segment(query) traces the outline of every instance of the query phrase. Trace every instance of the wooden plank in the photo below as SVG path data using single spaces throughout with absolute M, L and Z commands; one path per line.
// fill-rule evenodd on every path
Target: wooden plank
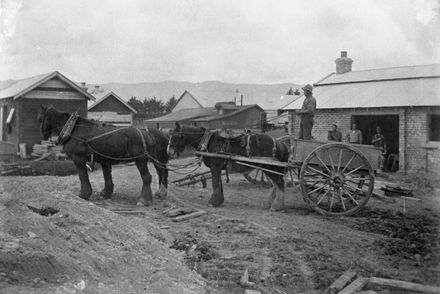
M 340 291 L 348 284 L 353 280 L 355 279 L 357 275 L 356 272 L 354 272 L 349 270 L 345 272 L 327 288 L 326 293 L 330 294 L 334 294 L 339 292 Z
M 193 218 L 199 217 L 203 215 L 207 214 L 207 212 L 203 210 L 201 210 L 188 214 L 180 216 L 179 216 L 172 218 L 172 221 L 177 222 L 184 221 Z
M 340 290 L 339 294 L 352 294 L 358 291 L 363 289 L 366 284 L 368 283 L 369 279 L 370 278 L 359 277 L 341 291 Z
M 425 293 L 430 293 L 434 294 L 435 293 L 439 294 L 440 292 L 440 287 L 431 286 L 403 281 L 397 280 L 387 279 L 375 277 L 371 277 L 369 281 L 369 285 L 372 285 L 384 287 L 397 290 L 402 290 L 414 292 Z
M 234 161 L 249 162 L 247 163 L 261 164 L 279 166 L 284 168 L 289 167 L 289 163 L 277 161 L 270 157 L 265 158 L 261 157 L 255 158 L 257 157 L 251 157 L 249 158 L 244 156 L 234 155 L 223 154 L 219 153 L 215 153 L 196 151 L 195 154 L 198 155 L 209 157 L 218 158 L 228 159 Z

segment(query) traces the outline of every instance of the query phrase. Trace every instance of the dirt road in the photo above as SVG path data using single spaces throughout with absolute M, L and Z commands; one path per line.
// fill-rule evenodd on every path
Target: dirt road
M 231 175 L 230 183 L 224 184 L 226 200 L 221 208 L 206 207 L 211 190 L 202 188 L 200 184 L 186 188 L 170 187 L 171 197 L 166 200 L 155 199 L 154 205 L 141 214 L 121 216 L 99 207 L 123 207 L 135 203 L 141 187 L 140 177 L 133 166 L 118 166 L 113 169 L 115 192 L 111 200 L 101 200 L 98 195 L 104 184 L 100 169 L 90 174 L 93 190 L 92 205 L 73 196 L 63 196 L 70 193 L 79 194 L 79 181 L 76 176 L 58 177 L 17 177 L 1 178 L 7 190 L 25 204 L 29 194 L 39 194 L 37 198 L 29 197 L 35 205 L 49 201 L 52 205 L 65 207 L 61 200 L 68 201 L 70 215 L 74 215 L 76 207 L 94 206 L 93 216 L 77 216 L 89 219 L 104 217 L 101 222 L 112 220 L 111 235 L 94 237 L 110 239 L 105 242 L 93 242 L 92 248 L 97 252 L 105 252 L 110 247 L 100 247 L 111 239 L 127 239 L 131 247 L 124 249 L 129 252 L 128 265 L 124 267 L 124 259 L 117 259 L 115 268 L 109 274 L 108 255 L 96 253 L 100 261 L 93 272 L 98 272 L 84 290 L 72 289 L 78 292 L 99 289 L 99 285 L 116 291 L 122 288 L 108 286 L 109 280 L 115 284 L 127 281 L 124 285 L 132 293 L 151 293 L 143 290 L 147 286 L 148 275 L 132 274 L 138 270 L 145 271 L 142 260 L 137 260 L 144 250 L 156 255 L 141 244 L 150 236 L 160 239 L 158 258 L 175 259 L 179 272 L 183 273 L 180 282 L 195 292 L 180 293 L 243 293 L 246 288 L 255 289 L 265 293 L 319 293 L 346 270 L 351 269 L 366 277 L 373 276 L 399 279 L 426 284 L 439 285 L 439 208 L 437 198 L 432 193 L 416 196 L 422 198 L 422 202 L 407 203 L 408 212 L 406 216 L 401 215 L 402 204 L 385 204 L 376 200 L 370 200 L 365 210 L 355 217 L 325 217 L 317 214 L 303 203 L 298 189 L 294 187 L 288 188 L 287 209 L 283 212 L 270 212 L 266 206 L 266 196 L 269 191 L 269 185 L 247 183 L 241 175 Z M 161 213 L 165 208 L 176 204 L 171 198 L 179 199 L 189 205 L 209 211 L 207 215 L 176 224 Z M 47 280 L 40 277 L 36 284 L 32 278 L 28 287 L 40 287 L 39 280 L 53 287 L 67 284 L 77 286 L 85 277 L 76 272 L 72 280 L 66 272 L 66 280 Z M 96 229 L 101 230 L 106 226 L 95 228 L 89 226 L 87 230 L 78 230 L 82 225 L 69 223 L 71 238 L 88 238 Z M 21 279 L 9 275 L 0 280 L 11 287 L 20 287 Z M 238 281 L 247 268 L 251 285 L 244 287 Z M 161 247 L 163 243 L 177 250 L 168 255 Z M 180 268 L 182 255 L 186 264 L 193 272 Z M 117 256 L 122 256 L 119 248 L 112 248 Z M 153 169 L 154 185 L 157 189 L 156 176 Z M 180 176 L 171 173 L 171 180 Z M 11 236 L 12 223 L 7 230 Z M 4 219 L 13 217 L 3 213 Z M 54 195 L 58 195 L 58 202 L 53 200 Z M 24 239 L 29 238 L 28 233 L 24 232 Z M 22 243 L 22 237 L 19 233 L 17 238 Z M 167 276 L 173 275 L 164 270 Z

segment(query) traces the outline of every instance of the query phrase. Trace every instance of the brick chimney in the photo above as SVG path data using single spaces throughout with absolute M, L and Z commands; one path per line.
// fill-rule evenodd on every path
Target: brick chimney
M 336 59 L 335 61 L 336 65 L 336 74 L 342 74 L 353 71 L 352 70 L 352 66 L 353 60 L 347 57 L 347 51 L 341 51 L 341 57 Z

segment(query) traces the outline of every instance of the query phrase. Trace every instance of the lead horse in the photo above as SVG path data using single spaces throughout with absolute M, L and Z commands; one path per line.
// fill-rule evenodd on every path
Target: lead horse
M 168 149 L 169 156 L 178 157 L 183 152 L 186 146 L 191 146 L 196 149 L 213 153 L 231 154 L 245 156 L 272 157 L 277 160 L 287 162 L 289 158 L 289 150 L 287 146 L 282 143 L 277 141 L 270 136 L 265 134 L 259 134 L 249 133 L 236 136 L 224 136 L 218 131 L 209 131 L 202 127 L 182 126 L 177 122 L 176 127 L 172 132 L 169 140 Z M 232 171 L 243 173 L 253 169 L 253 167 L 244 166 L 231 162 L 222 158 L 208 157 L 204 156 L 203 159 L 204 164 L 210 169 L 212 177 L 212 185 L 213 191 L 208 204 L 216 207 L 221 205 L 224 201 L 224 197 L 221 176 L 221 171 L 229 166 Z M 268 203 L 269 207 L 273 210 L 280 210 L 284 208 L 284 178 L 281 174 L 285 172 L 284 168 L 270 165 L 258 164 L 255 165 L 274 172 L 263 171 L 273 184 L 273 188 L 270 193 Z
M 77 169 L 81 185 L 80 197 L 86 200 L 90 198 L 92 191 L 86 166 L 92 155 L 94 161 L 101 163 L 105 182 L 101 195 L 106 199 L 110 198 L 113 192 L 112 165 L 122 162 L 135 162 L 141 176 L 143 183 L 141 194 L 138 200 L 138 204 L 151 205 L 153 200 L 151 186 L 152 177 L 147 164 L 150 159 L 153 163 L 159 178 L 159 189 L 155 194 L 159 197 L 165 197 L 167 193 L 168 177 L 167 163 L 169 158 L 167 152 L 168 136 L 156 129 L 141 129 L 133 127 L 125 127 L 119 128 L 115 126 L 102 124 L 60 111 L 52 107 L 42 106 L 38 116 L 41 134 L 44 140 L 48 140 L 52 133 L 61 136 L 64 149 L 66 153 L 72 160 Z

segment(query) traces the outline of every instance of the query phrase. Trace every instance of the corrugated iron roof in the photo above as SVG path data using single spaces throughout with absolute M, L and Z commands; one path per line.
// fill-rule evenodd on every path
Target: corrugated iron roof
M 16 99 L 20 97 L 40 85 L 56 76 L 84 95 L 87 99 L 95 101 L 95 97 L 90 94 L 75 83 L 67 78 L 63 75 L 57 71 L 39 75 L 15 81 L 14 83 L 10 84 L 5 88 L 0 91 L 0 99 L 7 98 L 11 98 Z
M 264 110 L 259 106 L 255 104 L 251 105 L 241 106 L 237 106 L 237 107 L 238 110 L 227 114 L 221 115 L 216 112 L 213 114 L 209 116 L 202 117 L 197 119 L 194 119 L 194 121 L 210 121 L 215 120 L 228 118 L 232 116 L 238 115 L 242 112 L 251 108 L 257 107 L 262 111 Z
M 137 111 L 133 108 L 126 102 L 116 94 L 112 91 L 111 91 L 107 93 L 101 93 L 100 92 L 99 97 L 102 97 L 92 105 L 88 107 L 89 112 L 90 111 L 102 102 L 106 100 L 108 98 L 112 96 L 114 97 L 133 113 L 137 114 Z M 95 97 L 98 97 L 96 94 Z
M 216 112 L 215 108 L 211 107 L 207 108 L 194 108 L 182 109 L 168 114 L 163 116 L 151 119 L 145 121 L 152 122 L 166 122 L 181 121 L 190 119 L 194 119 L 215 114 Z
M 313 96 L 317 99 L 317 109 L 355 108 L 393 107 L 412 106 L 440 106 L 440 65 L 429 65 L 425 66 L 403 67 L 352 72 L 338 75 L 333 74 L 315 84 Z M 301 96 L 301 98 L 284 107 L 285 110 L 292 109 L 300 109 L 305 96 Z
M 344 74 L 333 74 L 327 78 L 315 84 L 315 86 L 330 84 L 349 83 L 357 82 L 376 81 L 385 80 L 408 79 L 420 78 L 435 77 L 440 77 L 440 64 L 435 64 L 431 65 L 407 66 L 398 67 L 375 69 L 348 72 Z

